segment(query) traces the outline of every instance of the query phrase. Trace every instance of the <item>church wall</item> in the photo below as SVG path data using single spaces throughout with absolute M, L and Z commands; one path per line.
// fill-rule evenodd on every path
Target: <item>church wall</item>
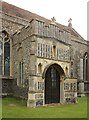
M 68 45 L 66 45 L 56 40 L 51 38 L 51 39 L 43 37 L 43 38 L 37 36 L 37 37 L 34 36 L 35 40 L 36 38 L 36 43 L 34 42 L 32 42 L 32 48 L 33 54 L 30 55 L 31 63 L 31 67 L 33 68 L 30 68 L 32 72 L 30 76 L 29 77 L 29 86 L 28 99 L 27 106 L 31 106 L 29 107 L 35 106 L 33 107 L 37 106 L 46 104 L 45 103 L 44 98 L 44 89 L 45 87 L 44 82 L 44 78 L 43 80 L 42 75 L 44 71 L 44 70 L 48 65 L 56 63 L 57 64 L 63 68 L 64 72 L 66 72 L 66 66 L 68 69 L 68 73 L 67 77 L 71 76 L 70 75 L 70 58 L 69 54 L 67 59 L 64 59 L 65 55 L 65 54 L 61 53 L 63 54 L 63 58 L 59 60 L 58 61 L 57 54 L 57 48 L 63 48 L 65 51 L 68 50 L 70 51 L 70 46 Z M 53 50 L 53 46 L 56 46 L 55 57 L 53 51 Z M 47 52 L 49 51 L 44 51 L 48 49 L 50 49 L 50 51 L 52 47 L 52 50 L 49 54 Z M 44 44 L 46 48 L 44 49 L 42 45 Z M 62 97 L 64 96 L 62 96 L 60 100 L 62 102 L 63 102 Z M 42 68 L 41 67 L 39 71 L 39 66 L 40 64 Z M 63 89 L 62 87 L 61 91 Z M 39 46 L 40 43 L 40 48 Z M 49 46 L 48 48 L 46 47 Z M 62 91 L 60 92 L 62 93 Z M 60 94 L 62 95 L 64 94 Z M 47 53 L 44 53 L 45 52 Z
M 10 36 L 11 35 L 14 34 L 17 30 L 22 28 L 22 27 L 28 23 L 26 20 L 21 19 L 18 17 L 13 16 L 3 13 L 0 12 L 1 16 L 0 14 L 0 18 L 2 22 L 2 26 L 1 30 L 6 30 Z
M 12 90 L 14 96 L 19 97 L 24 99 L 28 99 L 27 104 L 33 106 L 43 105 L 44 103 L 44 87 L 45 87 L 44 83 L 44 79 L 42 78 L 42 74 L 47 65 L 52 64 L 50 63 L 55 63 L 61 66 L 63 69 L 66 75 L 66 77 L 71 77 L 71 65 L 70 58 L 72 62 L 73 60 L 73 78 L 77 77 L 79 81 L 79 74 L 80 68 L 78 63 L 80 62 L 80 58 L 83 58 L 84 53 L 87 51 L 86 42 L 82 41 L 79 40 L 75 38 L 71 38 L 70 32 L 61 26 L 52 21 L 53 22 L 49 21 L 47 24 L 45 21 L 41 20 L 37 20 L 37 19 L 29 21 L 28 20 L 13 16 L 14 15 L 9 15 L 5 13 L 0 13 L 3 15 L 0 15 L 0 21 L 2 18 L 2 30 L 6 30 L 10 36 L 12 41 L 12 74 L 13 80 L 12 87 L 9 92 Z M 23 75 L 20 74 L 21 71 L 19 71 L 19 67 L 21 67 L 20 69 L 23 69 Z M 20 76 L 21 78 L 23 77 L 22 81 L 20 81 Z M 66 72 L 66 68 L 68 69 L 67 74 Z M 71 79 L 67 80 L 71 82 Z M 38 48 L 38 44 L 39 46 L 39 51 Z M 8 84 L 9 86 L 9 81 Z
M 13 70 L 12 74 L 13 72 L 13 76 L 15 79 L 15 85 L 18 86 L 19 92 L 17 90 L 17 95 L 20 91 L 22 94 L 24 90 L 24 94 L 26 94 L 27 96 L 28 91 L 29 81 L 29 77 L 32 71 L 31 70 L 31 63 L 32 59 L 31 61 L 31 55 L 29 55 L 33 52 L 31 48 L 32 47 L 31 42 L 32 39 L 33 41 L 33 37 L 29 37 L 24 40 L 18 39 L 19 37 L 17 39 L 17 36 L 14 40 L 15 43 L 15 40 L 18 40 L 16 39 L 20 40 L 20 42 L 17 42 L 17 44 L 14 44 L 13 47 L 13 52 L 12 50 L 13 56 Z M 19 63 L 22 62 L 23 62 L 23 79 L 24 83 L 22 84 L 19 83 Z M 19 52 L 19 49 L 22 49 L 22 52 Z M 23 96 L 24 98 L 26 97 L 24 96 Z M 16 86 L 15 88 L 17 89 Z M 33 68 L 33 65 L 32 66 Z
M 56 24 L 57 23 L 51 22 L 45 23 L 44 21 L 36 20 L 35 19 L 34 24 L 35 29 L 34 33 L 39 36 L 41 37 L 52 38 L 56 40 L 60 41 L 66 44 L 70 44 L 71 40 L 70 42 L 70 35 L 69 31 L 67 31 L 61 27 Z
M 80 77 L 80 74 L 79 76 L 80 73 L 79 74 L 80 69 L 80 64 L 79 66 L 80 62 L 80 58 L 82 58 L 82 60 L 85 53 L 86 51 L 87 53 L 87 42 L 82 42 L 82 39 L 80 44 L 80 42 L 76 42 L 76 39 L 72 39 L 74 40 L 71 40 L 71 46 L 72 44 L 71 48 L 71 52 L 72 50 L 71 55 L 71 60 L 73 60 L 73 63 L 74 67 L 73 65 L 74 69 L 74 77 L 77 77 L 79 81 Z
M 12 16 L 5 13 L 1 13 L 0 11 L 1 16 L 0 14 L 0 18 L 2 25 L 2 29 L 1 27 L 2 32 L 4 29 L 10 36 L 12 43 L 12 64 L 13 62 L 12 67 L 12 72 L 11 70 L 12 75 L 12 78 L 14 79 L 10 80 L 2 80 L 3 89 L 3 93 L 11 94 L 11 92 L 14 96 L 19 97 L 23 99 L 27 99 L 28 95 L 27 97 L 28 89 L 27 85 L 28 79 L 29 78 L 25 77 L 25 81 L 26 87 L 22 87 L 17 85 L 17 77 L 18 79 L 17 75 L 18 77 L 17 72 L 18 72 L 17 68 L 18 68 L 17 64 L 16 60 L 17 62 L 18 54 L 16 57 L 17 51 L 16 52 L 18 45 L 16 45 L 16 48 L 13 43 L 14 43 L 12 37 L 13 34 L 23 27 L 28 24 L 28 21 L 20 18 L 18 17 Z M 27 49 L 25 49 L 26 51 L 27 53 Z M 27 70 L 26 70 L 26 72 L 29 72 Z M 27 54 L 26 58 L 28 56 Z M 26 59 L 23 60 L 26 61 Z M 27 45 L 29 45 L 28 43 Z M 24 73 L 26 74 L 28 73 L 26 73 Z M 11 86 L 13 87 L 10 87 Z
M 83 96 L 88 94 L 88 89 L 89 83 L 86 79 L 86 83 L 84 80 L 84 70 L 83 63 L 84 65 L 83 60 L 84 62 L 83 58 L 84 60 L 84 55 L 87 51 L 88 53 L 87 41 L 85 41 L 81 40 L 81 42 L 76 38 L 77 39 L 73 38 L 72 38 L 71 42 L 72 46 L 71 45 L 72 52 L 72 56 L 71 54 L 72 58 L 71 57 L 72 60 L 70 61 L 73 61 L 73 76 L 77 78 L 78 82 L 78 95 L 82 96 L 83 94 Z
M 13 80 L 9 79 L 2 79 L 2 96 L 12 95 L 13 94 L 13 90 L 12 83 L 13 85 Z M 0 81 L 1 81 L 1 80 L 0 79 Z
M 9 33 L 8 34 L 12 35 L 13 34 L 17 31 L 19 30 L 17 29 L 21 29 L 24 25 L 28 24 L 28 21 L 20 18 L 18 17 L 13 16 L 2 12 L 0 12 L 0 18 L 2 22 L 2 26 L 1 30 L 5 30 Z

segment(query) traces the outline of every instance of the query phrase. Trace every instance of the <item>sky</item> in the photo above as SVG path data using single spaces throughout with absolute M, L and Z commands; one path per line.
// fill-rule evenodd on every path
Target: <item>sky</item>
M 56 20 L 56 22 L 58 22 L 59 23 L 67 26 L 68 25 L 68 21 L 70 17 L 72 20 L 72 26 L 83 38 L 87 40 L 87 4 L 88 0 L 2 0 L 6 2 L 14 5 L 29 11 L 35 13 L 48 19 L 50 19 L 54 16 Z

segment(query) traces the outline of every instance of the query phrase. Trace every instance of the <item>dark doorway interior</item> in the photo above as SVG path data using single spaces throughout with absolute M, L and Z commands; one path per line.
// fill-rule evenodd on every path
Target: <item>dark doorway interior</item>
M 45 76 L 45 104 L 54 103 L 59 103 L 60 101 L 60 73 L 58 69 L 57 68 L 58 66 L 54 64 L 50 66 L 47 70 Z

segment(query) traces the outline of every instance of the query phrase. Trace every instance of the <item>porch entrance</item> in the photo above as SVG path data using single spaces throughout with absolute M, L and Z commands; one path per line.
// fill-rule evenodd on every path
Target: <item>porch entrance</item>
M 63 70 L 59 65 L 55 64 L 54 64 L 50 66 L 47 70 L 45 74 L 45 104 L 55 103 L 59 103 L 60 101 L 60 75 L 63 74 L 64 71 Z

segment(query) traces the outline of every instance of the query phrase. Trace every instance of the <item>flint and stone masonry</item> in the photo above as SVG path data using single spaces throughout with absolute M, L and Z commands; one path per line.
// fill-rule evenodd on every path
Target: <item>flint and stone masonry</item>
M 2 6 L 2 9 L 0 9 L 0 20 L 2 24 L 0 31 L 0 52 L 1 50 L 0 59 L 2 60 L 0 63 L 0 67 L 2 68 L 0 72 L 0 81 L 2 78 L 2 95 L 10 95 L 23 99 L 27 100 L 27 106 L 30 107 L 34 107 L 47 104 L 56 103 L 77 102 L 77 96 L 84 96 L 89 94 L 89 90 L 88 69 L 88 54 L 87 49 L 89 45 L 85 39 L 72 27 L 71 18 L 69 21 L 68 26 L 60 25 L 62 24 L 57 23 L 55 18 L 54 17 L 50 20 L 49 20 L 38 15 L 22 9 L 12 5 L 4 2 L 0 2 L 0 6 Z

